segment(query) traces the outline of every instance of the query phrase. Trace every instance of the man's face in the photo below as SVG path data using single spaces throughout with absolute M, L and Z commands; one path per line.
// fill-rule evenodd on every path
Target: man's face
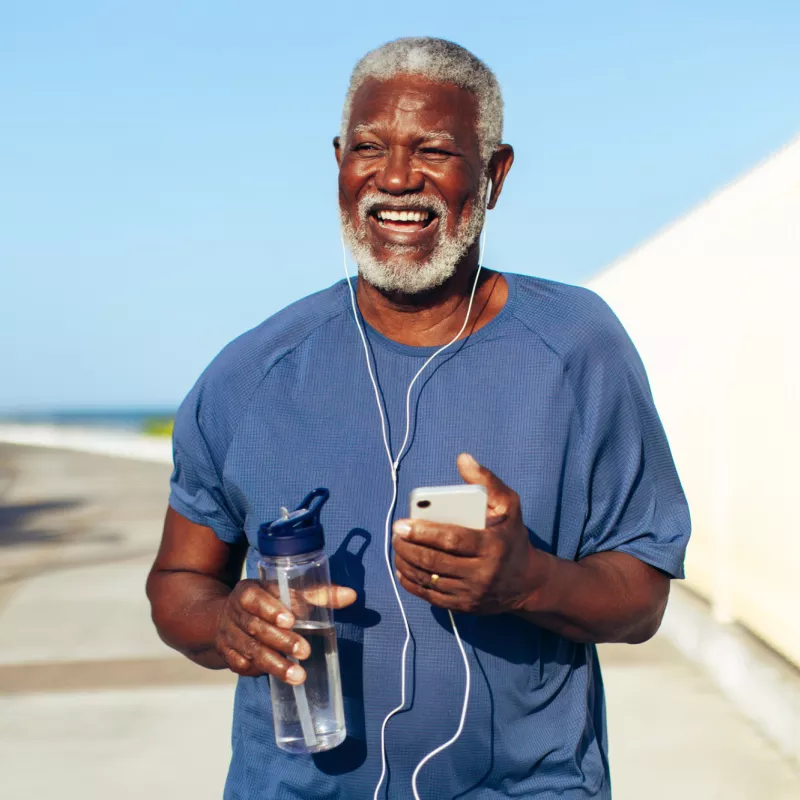
M 486 174 L 480 158 L 477 131 L 477 101 L 472 93 L 452 85 L 431 83 L 417 76 L 400 76 L 385 81 L 367 80 L 354 96 L 347 138 L 336 151 L 339 164 L 339 201 L 344 234 L 366 280 L 381 289 L 414 295 L 447 281 L 483 226 Z

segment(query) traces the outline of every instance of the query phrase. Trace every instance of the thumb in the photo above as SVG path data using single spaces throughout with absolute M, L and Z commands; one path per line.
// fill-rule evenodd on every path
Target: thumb
M 487 490 L 489 509 L 496 514 L 502 514 L 508 512 L 512 490 L 497 477 L 492 471 L 478 463 L 470 454 L 462 453 L 458 456 L 457 463 L 459 473 L 466 483 L 476 485 L 483 485 Z
M 357 598 L 357 593 L 351 588 L 337 585 L 327 586 L 324 585 L 307 589 L 303 592 L 303 598 L 312 605 L 337 609 L 345 608 L 355 602 Z

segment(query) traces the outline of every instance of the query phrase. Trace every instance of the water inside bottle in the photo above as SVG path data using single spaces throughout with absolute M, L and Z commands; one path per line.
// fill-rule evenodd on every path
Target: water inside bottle
M 299 662 L 308 674 L 305 683 L 306 694 L 317 740 L 313 748 L 306 745 L 298 713 L 293 686 L 271 677 L 270 682 L 277 746 L 293 753 L 320 752 L 335 747 L 344 741 L 346 734 L 343 708 L 335 626 L 331 624 L 298 621 L 293 629 L 308 641 L 311 651 L 310 657 Z

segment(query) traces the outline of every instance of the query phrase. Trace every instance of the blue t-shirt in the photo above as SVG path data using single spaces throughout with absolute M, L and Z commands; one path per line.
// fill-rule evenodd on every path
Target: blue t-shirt
M 334 581 L 358 590 L 358 603 L 336 614 L 348 736 L 344 745 L 314 757 L 286 754 L 275 747 L 267 678 L 239 678 L 234 709 L 231 762 L 225 800 L 358 800 L 371 797 L 380 773 L 380 725 L 400 699 L 400 661 L 404 630 L 384 560 L 384 519 L 393 493 L 378 411 L 345 281 L 290 306 L 227 346 L 205 371 L 180 408 L 175 424 L 171 506 L 189 520 L 211 527 L 224 542 L 248 541 L 247 575 L 255 578 L 257 529 L 319 485 L 331 489 L 323 518 Z M 408 515 L 408 493 L 415 487 L 460 483 L 455 457 L 468 451 L 518 493 L 533 545 L 568 560 L 607 550 L 623 551 L 679 578 L 690 526 L 687 506 L 640 358 L 608 305 L 588 290 L 508 273 L 509 301 L 492 321 L 433 362 L 414 389 L 411 444 L 399 472 L 398 518 Z M 418 781 L 422 800 L 534 797 L 543 800 L 611 797 L 603 688 L 595 646 L 570 641 L 511 615 L 484 617 L 456 615 L 472 667 L 473 682 L 464 732 L 457 742 L 425 766 Z M 408 668 L 411 709 L 391 719 L 387 731 L 390 798 L 410 798 L 411 773 L 421 758 L 456 732 L 463 696 L 464 670 L 446 613 L 401 590 L 414 638 Z M 365 326 L 388 419 L 393 452 L 400 446 L 405 426 L 405 395 L 410 380 L 435 348 L 400 345 Z

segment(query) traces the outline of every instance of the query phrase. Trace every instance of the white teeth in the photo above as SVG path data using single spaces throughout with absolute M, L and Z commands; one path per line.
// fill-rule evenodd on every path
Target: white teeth
M 428 212 L 424 211 L 420 211 L 406 210 L 398 211 L 383 209 L 375 212 L 379 220 L 386 221 L 413 222 L 424 222 L 428 217 Z

